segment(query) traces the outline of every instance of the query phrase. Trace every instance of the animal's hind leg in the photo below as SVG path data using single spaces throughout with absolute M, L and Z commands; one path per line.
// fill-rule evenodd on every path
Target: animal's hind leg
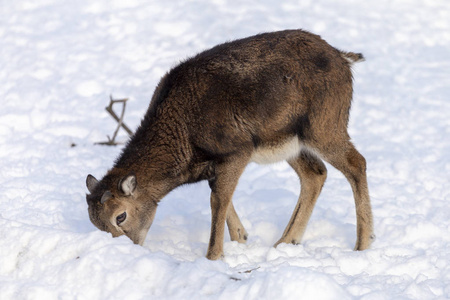
M 323 153 L 324 159 L 344 174 L 351 186 L 353 191 L 356 209 L 357 223 L 357 240 L 354 250 L 363 250 L 369 248 L 375 236 L 373 234 L 373 220 L 367 181 L 366 174 L 366 160 L 355 148 L 351 142 L 348 141 L 339 145 L 335 145 L 334 149 L 328 149 L 327 153 Z
M 231 240 L 236 241 L 240 243 L 246 243 L 248 235 L 237 214 L 235 210 L 232 201 L 229 205 L 227 213 L 227 217 L 226 221 L 228 228 Z
M 312 212 L 317 199 L 320 193 L 327 176 L 327 171 L 325 166 L 321 160 L 315 155 L 306 151 L 302 151 L 298 157 L 289 161 L 288 162 L 298 175 L 301 183 L 301 191 L 298 201 L 291 218 L 280 240 L 275 244 L 275 248 L 279 243 L 299 243 L 303 235 Z

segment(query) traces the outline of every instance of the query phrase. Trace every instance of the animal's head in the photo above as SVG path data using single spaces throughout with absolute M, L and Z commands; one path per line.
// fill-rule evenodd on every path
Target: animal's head
M 87 175 L 86 184 L 90 194 L 86 195 L 90 220 L 95 226 L 101 230 L 109 232 L 115 237 L 126 234 L 134 243 L 142 245 L 149 229 L 153 221 L 157 206 L 157 202 L 150 199 L 139 186 L 135 175 L 120 176 L 116 176 L 109 174 L 99 181 L 91 175 Z

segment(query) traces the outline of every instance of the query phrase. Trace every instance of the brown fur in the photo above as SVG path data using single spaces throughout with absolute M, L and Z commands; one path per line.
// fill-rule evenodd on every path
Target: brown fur
M 157 204 L 168 192 L 183 184 L 205 180 L 210 181 L 212 219 L 210 240 L 207 255 L 208 259 L 219 259 L 223 254 L 224 225 L 226 221 L 233 241 L 245 242 L 247 234 L 235 211 L 231 199 L 239 178 L 248 163 L 253 160 L 264 163 L 286 159 L 301 179 L 301 191 L 299 201 L 282 237 L 277 243 L 299 243 L 326 177 L 326 169 L 321 157 L 343 173 L 353 188 L 357 214 L 357 234 L 356 251 L 369 248 L 372 238 L 372 216 L 366 177 L 366 161 L 351 144 L 347 129 L 352 96 L 352 84 L 351 63 L 364 59 L 362 55 L 335 49 L 318 36 L 301 30 L 290 30 L 280 32 L 267 33 L 219 45 L 179 64 L 163 77 L 156 89 L 149 108 L 140 126 L 125 148 L 113 167 L 99 183 L 92 175 L 87 177 L 89 213 L 91 220 L 98 228 L 111 232 L 115 236 L 126 234 L 136 243 L 142 244 L 153 219 Z M 118 225 L 117 217 L 125 212 L 126 220 Z

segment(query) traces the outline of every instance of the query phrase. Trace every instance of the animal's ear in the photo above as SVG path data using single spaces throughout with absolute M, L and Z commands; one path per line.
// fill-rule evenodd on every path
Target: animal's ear
M 119 184 L 119 190 L 125 194 L 127 196 L 129 196 L 133 194 L 137 186 L 136 176 L 134 175 L 128 175 L 121 180 Z
M 101 201 L 101 204 L 105 203 L 106 201 L 112 198 L 112 193 L 109 191 L 105 191 L 104 194 L 103 193 L 100 203 Z
M 90 193 L 92 194 L 94 190 L 98 183 L 98 180 L 93 176 L 89 174 L 86 179 L 86 185 Z

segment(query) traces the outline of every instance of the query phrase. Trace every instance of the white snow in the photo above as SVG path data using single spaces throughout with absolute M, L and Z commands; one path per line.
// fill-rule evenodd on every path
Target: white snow
M 450 299 L 450 3 L 444 0 L 308 1 L 289 0 L 241 1 L 230 0 L 164 1 L 99 1 L 15 0 L 0 3 L 0 299 L 366 299 Z M 264 166 L 250 164 L 244 173 L 234 196 L 234 204 L 250 236 L 246 246 L 225 238 L 223 261 L 208 261 L 205 257 L 210 227 L 209 188 L 205 182 L 176 189 L 162 201 L 143 247 L 134 244 L 126 237 L 112 238 L 110 234 L 99 231 L 90 223 L 87 212 L 85 178 L 90 173 L 100 178 L 112 165 L 121 148 L 94 145 L 113 133 L 116 124 L 104 110 L 111 94 L 117 98 L 129 97 L 125 122 L 135 129 L 144 114 L 155 87 L 162 75 L 179 61 L 224 41 L 287 28 L 303 28 L 319 34 L 335 47 L 364 54 L 367 60 L 354 66 L 355 92 L 349 129 L 355 143 L 368 162 L 368 175 L 377 239 L 369 250 L 358 252 L 351 251 L 356 238 L 355 213 L 350 186 L 339 172 L 328 165 L 329 175 L 301 244 L 272 247 L 284 230 L 298 197 L 299 181 L 286 163 Z M 120 130 L 119 139 L 126 142 L 127 136 Z

